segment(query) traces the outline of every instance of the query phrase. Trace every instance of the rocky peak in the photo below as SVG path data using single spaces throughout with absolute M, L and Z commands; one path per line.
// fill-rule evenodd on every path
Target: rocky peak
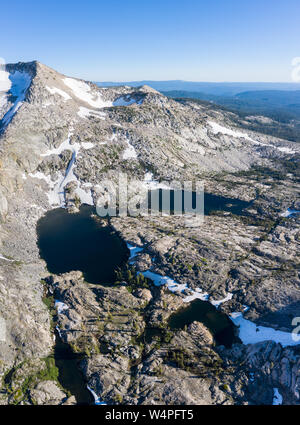
M 29 74 L 33 77 L 36 75 L 38 69 L 42 64 L 36 61 L 31 61 L 33 62 L 24 62 L 12 63 L 4 65 L 3 68 L 8 72 L 12 74 L 17 71 L 21 72 L 25 72 Z
M 162 94 L 158 91 L 154 89 L 147 85 L 143 85 L 143 86 L 138 87 L 139 90 L 145 93 L 152 93 L 162 96 Z

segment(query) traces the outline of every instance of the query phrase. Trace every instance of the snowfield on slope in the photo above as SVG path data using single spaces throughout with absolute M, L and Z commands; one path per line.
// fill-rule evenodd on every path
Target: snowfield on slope
M 215 135 L 220 134 L 226 135 L 229 136 L 236 138 L 243 138 L 248 141 L 252 142 L 253 144 L 267 147 L 275 149 L 283 153 L 289 154 L 292 155 L 297 153 L 296 151 L 288 147 L 282 146 L 275 146 L 271 144 L 262 143 L 250 138 L 248 134 L 239 131 L 235 131 L 231 129 L 225 127 L 215 122 L 211 121 L 207 121 L 207 122 L 212 128 L 212 130 Z
M 219 134 L 219 133 L 230 136 L 238 138 L 243 138 L 249 141 L 256 143 L 258 143 L 249 137 L 248 134 L 241 132 L 232 130 L 222 126 L 219 124 L 212 121 L 208 121 L 208 123 L 212 128 L 213 133 L 215 134 Z
M 91 189 L 85 190 L 80 187 L 80 183 L 74 173 L 74 169 L 76 165 L 76 161 L 81 148 L 86 149 L 90 149 L 94 147 L 94 143 L 87 142 L 70 144 L 70 139 L 73 131 L 70 131 L 67 139 L 58 147 L 47 151 L 43 154 L 40 155 L 44 157 L 52 155 L 59 155 L 65 150 L 72 150 L 72 157 L 69 163 L 65 174 L 59 173 L 59 176 L 57 180 L 53 182 L 49 176 L 41 172 L 30 173 L 29 175 L 34 178 L 43 179 L 49 186 L 50 190 L 46 193 L 48 198 L 49 203 L 52 207 L 58 205 L 61 207 L 65 207 L 65 195 L 64 190 L 67 184 L 73 181 L 77 182 L 78 186 L 75 191 L 76 195 L 80 198 L 81 202 L 90 205 L 94 205 Z
M 282 217 L 288 218 L 298 214 L 300 214 L 300 211 L 289 208 L 283 213 L 279 215 Z
M 12 73 L 2 70 L 0 73 L 0 119 L 3 115 L 2 121 L 4 126 L 7 126 L 12 119 L 15 114 L 21 106 L 25 98 L 26 92 L 31 84 L 32 78 L 28 73 L 24 72 L 16 71 Z M 10 100 L 10 94 L 15 102 L 11 106 L 9 102 Z
M 90 86 L 86 83 L 82 81 L 71 78 L 64 78 L 63 81 L 66 86 L 70 88 L 75 96 L 82 101 L 88 103 L 92 107 L 98 109 L 111 106 L 113 105 L 112 102 L 103 100 L 101 94 L 97 92 L 93 92 Z
M 281 331 L 268 327 L 258 326 L 254 323 L 250 321 L 243 318 L 243 313 L 237 312 L 230 315 L 231 319 L 235 325 L 239 327 L 239 337 L 244 344 L 254 344 L 259 342 L 268 341 L 275 341 L 276 343 L 280 343 L 283 347 L 290 346 L 298 345 L 299 341 L 293 340 L 291 332 L 285 332 Z
M 127 138 L 126 143 L 127 143 L 127 147 L 124 151 L 122 157 L 123 160 L 133 159 L 137 159 L 137 153 L 133 145 L 132 146 Z
M 79 107 L 79 111 L 77 113 L 78 116 L 82 118 L 87 118 L 91 116 L 97 117 L 103 120 L 105 120 L 105 118 L 106 114 L 103 112 L 101 112 L 89 109 L 90 108 L 82 107 L 83 106 Z
M 53 95 L 57 94 L 64 98 L 65 102 L 66 101 L 71 99 L 71 96 L 62 90 L 58 88 L 55 87 L 51 88 L 48 86 L 46 86 L 46 89 Z
M 283 399 L 283 398 L 279 392 L 279 389 L 278 388 L 274 388 L 273 390 L 274 392 L 273 401 L 273 405 L 282 405 Z

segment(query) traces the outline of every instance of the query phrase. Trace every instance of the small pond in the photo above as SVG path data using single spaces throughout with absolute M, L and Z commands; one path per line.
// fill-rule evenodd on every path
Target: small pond
M 218 345 L 223 345 L 228 348 L 234 343 L 238 341 L 235 335 L 234 326 L 232 322 L 227 315 L 221 312 L 208 302 L 199 300 L 195 300 L 186 307 L 181 309 L 177 312 L 170 316 L 169 323 L 169 327 L 173 330 L 178 329 L 182 329 L 186 326 L 189 326 L 192 322 L 197 321 L 203 323 L 210 331 L 214 337 Z
M 78 364 L 82 358 L 82 355 L 73 353 L 73 352 L 69 345 L 64 343 L 59 336 L 57 331 L 55 332 L 56 340 L 54 354 L 55 364 L 58 369 L 59 373 L 58 379 L 63 388 L 73 395 L 76 399 L 77 404 L 82 405 L 89 405 L 93 404 L 94 400 L 93 396 L 87 388 L 87 384 L 82 373 L 81 372 Z

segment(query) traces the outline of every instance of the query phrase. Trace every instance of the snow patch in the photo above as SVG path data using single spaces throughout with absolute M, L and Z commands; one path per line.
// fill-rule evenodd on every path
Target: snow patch
M 219 133 L 230 136 L 238 138 L 243 138 L 252 142 L 259 143 L 257 142 L 256 142 L 248 136 L 248 134 L 242 132 L 234 131 L 225 127 L 224 127 L 219 124 L 212 121 L 208 121 L 208 123 L 212 128 L 213 133 L 215 134 L 219 134 Z
M 86 83 L 82 81 L 71 78 L 64 78 L 63 81 L 65 85 L 69 87 L 77 98 L 87 103 L 94 108 L 102 108 L 112 106 L 112 102 L 103 100 L 103 99 L 100 93 L 96 91 L 93 92 L 90 86 Z
M 143 274 L 147 278 L 151 279 L 155 286 L 159 286 L 166 285 L 168 289 L 172 292 L 178 292 L 182 293 L 187 290 L 188 290 L 192 293 L 183 299 L 183 303 L 189 303 L 197 299 L 204 301 L 208 301 L 217 308 L 222 304 L 232 299 L 233 296 L 230 292 L 224 299 L 217 301 L 211 301 L 209 294 L 204 292 L 201 288 L 197 288 L 194 290 L 190 289 L 187 284 L 180 284 L 171 278 L 167 276 L 163 276 L 159 274 L 152 272 L 150 270 L 143 272 L 138 272 Z
M 215 134 L 219 134 L 219 133 L 230 136 L 238 138 L 243 138 L 257 145 L 263 146 L 275 149 L 281 152 L 289 154 L 294 154 L 297 152 L 287 147 L 280 147 L 269 144 L 259 142 L 249 137 L 249 135 L 245 133 L 226 128 L 215 122 L 211 121 L 207 121 L 207 122 L 212 128 L 213 133 Z
M 57 94 L 64 98 L 65 100 L 66 101 L 71 99 L 71 96 L 62 90 L 58 88 L 55 87 L 51 88 L 48 86 L 46 86 L 46 89 L 53 95 Z
M 51 176 L 48 176 L 43 173 L 39 172 L 34 172 L 36 173 L 29 173 L 29 176 L 33 178 L 38 178 L 36 179 L 44 180 L 48 185 L 50 189 L 46 194 L 47 195 L 49 204 L 52 206 L 56 205 L 63 206 L 64 204 L 63 197 L 64 199 L 64 194 L 59 192 L 60 181 L 63 179 L 62 173 L 60 176 L 57 180 L 53 182 L 51 179 Z
M 43 154 L 41 154 L 42 157 L 46 156 L 55 155 L 59 155 L 65 150 L 73 150 L 71 143 L 70 145 L 70 141 L 69 137 L 64 141 L 62 142 L 58 148 L 56 148 L 49 150 Z
M 232 299 L 233 294 L 229 293 L 224 299 L 215 301 L 210 299 L 210 294 L 203 292 L 202 288 L 197 288 L 194 290 L 190 289 L 187 284 L 180 284 L 171 278 L 167 276 L 163 276 L 159 274 L 152 272 L 150 270 L 143 272 L 138 272 L 138 274 L 141 273 L 147 278 L 151 279 L 155 286 L 159 286 L 166 285 L 171 292 L 178 292 L 182 293 L 187 290 L 190 291 L 191 294 L 187 296 L 183 299 L 183 302 L 189 303 L 197 299 L 209 302 L 217 308 L 222 304 Z M 131 249 L 135 249 L 137 248 L 127 244 L 128 247 L 133 247 Z
M 258 326 L 254 323 L 250 321 L 243 318 L 243 313 L 237 312 L 230 315 L 231 319 L 235 325 L 239 327 L 239 338 L 242 340 L 243 344 L 254 344 L 259 342 L 268 341 L 275 341 L 276 343 L 280 343 L 283 347 L 290 346 L 299 344 L 293 340 L 291 332 L 285 332 L 262 326 Z
M 170 186 L 168 186 L 153 179 L 153 173 L 149 172 L 147 172 L 144 177 L 143 185 L 149 190 L 165 189 L 168 190 L 170 189 Z
M 86 150 L 93 148 L 95 145 L 93 143 L 89 142 L 83 142 L 82 141 L 81 146 Z
M 278 150 L 285 153 L 290 154 L 294 154 L 297 152 L 287 147 L 277 147 Z
M 15 261 L 6 257 L 1 254 L 0 255 L 0 259 L 10 262 Z
M 50 189 L 47 193 L 48 201 L 51 206 L 58 205 L 61 207 L 65 207 L 65 196 L 64 189 L 67 184 L 73 181 L 78 182 L 78 186 L 75 192 L 80 199 L 82 204 L 83 203 L 90 205 L 94 205 L 92 194 L 90 189 L 86 191 L 80 187 L 80 183 L 74 173 L 74 169 L 79 152 L 81 148 L 90 149 L 94 147 L 94 144 L 89 142 L 78 143 L 70 144 L 71 131 L 70 130 L 68 137 L 58 148 L 50 150 L 40 156 L 47 156 L 55 154 L 57 155 L 61 154 L 65 150 L 72 150 L 72 157 L 68 165 L 65 175 L 60 172 L 58 179 L 53 182 L 50 177 L 41 172 L 31 173 L 29 175 L 35 178 L 42 179 L 49 185 Z
M 70 145 L 71 148 L 73 153 L 62 182 L 61 181 L 60 188 L 62 190 L 64 190 L 64 187 L 69 183 L 73 181 L 77 181 L 77 179 L 75 175 L 74 174 L 74 169 L 77 156 L 80 149 L 80 144 L 78 143 L 73 144 L 75 145 Z
M 283 399 L 283 398 L 279 392 L 279 389 L 277 388 L 273 388 L 274 393 L 273 400 L 273 405 L 282 405 Z
M 37 178 L 38 179 L 43 180 L 51 186 L 53 183 L 50 176 L 48 176 L 41 172 L 37 172 L 33 173 L 29 173 L 29 176 L 33 178 Z
M 106 405 L 108 404 L 102 401 L 101 400 L 97 395 L 93 389 L 89 386 L 87 384 L 87 388 L 91 393 L 94 398 L 94 404 L 97 405 Z
M 54 183 L 51 179 L 51 176 L 47 176 L 43 173 L 39 172 L 33 173 L 35 174 L 30 173 L 29 176 L 44 180 L 49 184 L 50 190 L 47 194 L 50 205 L 58 205 L 62 207 L 65 205 L 64 193 L 64 189 L 67 184 L 72 181 L 78 181 L 73 172 L 77 155 L 80 149 L 80 144 L 78 143 L 71 145 L 70 142 L 71 133 L 69 133 L 68 138 L 61 144 L 59 148 L 49 151 L 45 154 L 43 156 L 54 154 L 58 154 L 67 149 L 71 150 L 73 153 L 65 174 L 64 176 L 60 173 L 59 177 Z
M 290 209 L 288 209 L 283 213 L 279 215 L 282 217 L 288 218 L 296 214 L 300 214 L 300 211 L 294 210 L 293 210 L 289 208 Z
M 0 73 L 0 115 L 2 110 L 5 114 L 2 120 L 5 127 L 10 122 L 15 114 L 22 105 L 25 98 L 26 92 L 31 84 L 32 78 L 28 73 L 24 72 L 16 71 L 12 73 L 2 70 Z M 11 94 L 15 98 L 14 103 L 7 112 L 6 110 L 9 106 L 9 96 Z
M 10 75 L 8 72 L 3 69 L 0 68 L 0 92 L 7 92 L 10 90 L 12 83 L 9 77 Z
M 105 118 L 106 114 L 102 112 L 96 111 L 83 107 L 79 107 L 79 112 L 78 110 L 77 115 L 81 117 L 82 118 L 87 118 L 91 116 L 97 117 L 103 120 L 105 120 Z
M 57 313 L 59 314 L 63 314 L 63 312 L 69 309 L 69 306 L 62 302 L 58 300 L 55 300 L 55 308 L 57 309 Z
M 192 291 L 192 294 L 184 298 L 183 302 L 188 303 L 193 301 L 197 299 L 201 300 L 202 301 L 209 301 L 209 295 L 208 293 L 204 293 L 201 288 L 196 288 L 196 289 Z
M 137 159 L 137 155 L 135 150 L 133 146 L 129 146 L 124 152 L 122 158 L 124 160 L 133 159 Z
M 217 301 L 211 300 L 210 299 L 210 303 L 213 305 L 217 308 L 219 308 L 220 305 L 226 302 L 231 300 L 233 296 L 233 294 L 232 293 L 228 293 L 228 295 L 224 298 L 220 300 Z
M 123 153 L 122 158 L 124 160 L 133 159 L 137 159 L 137 154 L 135 149 L 134 146 L 131 145 L 128 140 L 126 140 L 127 146 L 128 146 Z
M 83 189 L 79 187 L 75 190 L 76 195 L 80 198 L 81 203 L 82 203 L 93 206 L 94 204 L 94 203 L 91 190 L 86 191 Z
M 127 247 L 130 251 L 130 258 L 128 259 L 131 259 L 135 257 L 139 252 L 143 251 L 143 248 L 141 248 L 136 246 L 130 245 L 132 244 L 126 243 Z
M 187 289 L 189 287 L 185 284 L 179 284 L 171 278 L 167 276 L 163 276 L 148 270 L 149 271 L 141 272 L 146 278 L 150 278 L 153 282 L 155 286 L 159 286 L 166 285 L 168 289 L 172 292 L 182 292 Z

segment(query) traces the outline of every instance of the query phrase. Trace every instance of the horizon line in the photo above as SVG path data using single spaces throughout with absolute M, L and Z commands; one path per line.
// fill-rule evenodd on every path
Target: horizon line
M 123 83 L 146 82 L 180 82 L 189 83 L 212 84 L 288 84 L 299 85 L 299 89 L 300 87 L 300 82 L 290 81 L 204 81 L 175 79 L 165 80 L 144 79 L 138 80 L 140 79 L 135 79 L 133 80 L 94 80 L 94 82 L 100 83 Z
M 147 79 L 143 78 L 144 79 L 122 80 L 101 80 L 91 79 L 83 77 L 73 77 L 76 78 L 95 83 L 124 83 L 147 82 L 178 82 L 189 83 L 212 84 L 280 84 L 299 85 L 300 89 L 300 82 L 292 81 L 231 81 L 212 81 L 176 79 L 150 79 L 152 78 Z M 6 62 L 4 59 L 4 65 L 15 65 L 21 63 L 32 63 L 36 62 L 49 67 L 58 72 L 64 75 L 68 75 L 63 71 L 58 71 L 51 65 L 47 65 L 43 62 L 37 59 L 32 60 L 28 61 Z

